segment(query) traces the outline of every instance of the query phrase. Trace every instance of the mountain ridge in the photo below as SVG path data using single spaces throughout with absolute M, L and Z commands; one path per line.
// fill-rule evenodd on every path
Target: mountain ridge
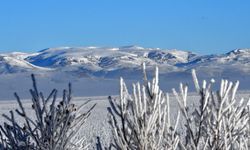
M 188 72 L 192 69 L 195 69 L 201 72 L 208 72 L 212 75 L 225 74 L 223 73 L 238 71 L 243 74 L 250 74 L 250 49 L 236 49 L 224 54 L 201 55 L 188 51 L 173 49 L 147 48 L 131 45 L 133 46 L 111 47 L 65 47 L 47 48 L 34 53 L 27 53 L 17 52 L 0 54 L 0 74 L 24 72 L 30 73 L 31 72 L 43 72 L 54 71 L 65 72 L 75 74 L 79 73 L 84 74 L 89 77 L 93 76 L 93 77 L 116 78 L 123 75 L 127 76 L 137 70 L 140 70 L 142 62 L 146 64 L 149 70 L 157 66 L 161 69 L 161 74 L 167 74 L 177 72 L 181 73 Z M 4 68 L 15 68 L 14 71 L 5 71 Z M 7 61 L 2 58 L 8 58 L 8 61 Z

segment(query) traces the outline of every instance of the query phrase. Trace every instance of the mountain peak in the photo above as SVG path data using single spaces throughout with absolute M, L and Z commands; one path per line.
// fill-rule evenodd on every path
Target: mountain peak
M 123 46 L 118 48 L 122 50 L 123 49 L 139 50 L 142 50 L 146 48 L 144 48 L 136 45 L 129 45 L 127 46 Z
M 245 53 L 250 53 L 250 49 L 245 48 L 243 49 L 235 49 L 227 53 L 228 54 L 230 55 L 231 54 L 237 55 Z

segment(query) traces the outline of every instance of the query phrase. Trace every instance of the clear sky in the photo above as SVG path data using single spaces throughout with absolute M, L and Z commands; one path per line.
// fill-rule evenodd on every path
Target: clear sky
M 49 47 L 68 46 L 113 46 L 136 45 L 147 47 L 157 47 L 170 49 L 174 48 L 184 50 L 190 50 L 202 54 L 223 53 L 236 48 L 250 48 L 250 0 L 0 0 L 0 52 L 15 51 L 25 51 L 23 52 L 36 51 Z

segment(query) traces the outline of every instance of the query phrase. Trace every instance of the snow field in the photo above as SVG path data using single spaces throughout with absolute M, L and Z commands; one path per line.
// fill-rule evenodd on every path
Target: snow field
M 79 136 L 84 136 L 86 140 L 86 142 L 90 144 L 90 149 L 94 149 L 96 142 L 96 138 L 100 136 L 101 142 L 105 145 L 107 145 L 110 141 L 111 133 L 110 126 L 108 122 L 109 118 L 108 119 L 108 114 L 107 107 L 109 107 L 109 105 L 108 96 L 96 96 L 94 97 L 74 97 L 72 102 L 79 106 L 88 100 L 90 100 L 90 102 L 84 107 L 83 112 L 89 109 L 92 105 L 97 104 L 95 108 L 92 110 L 91 114 L 82 128 L 80 132 Z M 17 102 L 14 100 L 2 100 L 4 101 L 0 101 L 0 114 L 4 114 L 3 113 L 8 115 L 10 110 L 14 110 L 19 107 L 18 106 Z M 176 100 L 173 96 L 174 95 L 170 94 L 170 105 L 171 121 L 175 122 L 176 117 L 179 109 L 177 108 L 179 107 Z M 193 107 L 198 105 L 198 98 L 196 94 L 194 93 L 189 93 L 188 98 L 188 104 L 190 107 L 191 110 Z M 27 112 L 31 117 L 35 115 L 32 108 L 31 107 L 31 100 L 25 99 L 26 100 L 22 100 L 25 108 Z M 248 99 L 250 91 L 243 91 L 245 92 L 239 91 L 239 94 L 235 96 L 238 99 L 242 97 Z M 183 126 L 179 126 L 178 129 L 180 133 L 184 132 L 183 130 Z M 2 117 L 0 117 L 0 121 L 1 125 L 4 121 L 7 121 Z M 183 124 L 184 119 L 180 117 L 180 124 L 184 125 Z M 16 115 L 18 121 L 22 122 L 23 120 L 19 118 L 18 120 L 19 115 Z M 118 98 L 118 96 L 114 96 L 114 98 Z M 57 99 L 60 100 L 60 98 Z

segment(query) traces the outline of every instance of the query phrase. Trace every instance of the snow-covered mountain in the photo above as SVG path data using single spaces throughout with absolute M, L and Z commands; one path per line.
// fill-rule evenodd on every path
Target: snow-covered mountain
M 145 48 L 137 46 L 125 46 L 123 47 L 62 47 L 45 49 L 38 52 L 29 54 L 17 52 L 0 55 L 0 74 L 5 73 L 28 72 L 38 71 L 63 72 L 83 76 L 94 77 L 115 78 L 122 76 L 132 77 L 140 73 L 142 63 L 145 62 L 148 68 L 151 69 L 158 65 L 163 75 L 189 72 L 193 68 L 201 72 L 205 75 L 226 76 L 231 73 L 244 74 L 250 74 L 250 49 L 237 49 L 221 55 L 199 55 L 188 51 L 174 50 L 169 50 L 157 48 Z
M 165 50 L 157 48 L 144 48 L 136 46 L 126 46 L 117 48 L 111 47 L 74 47 L 76 48 L 69 47 L 65 47 L 53 48 L 45 49 L 39 52 L 35 55 L 27 56 L 24 60 L 34 65 L 41 67 L 51 68 L 65 72 L 78 73 L 84 74 L 88 76 L 103 77 L 118 77 L 122 75 L 129 75 L 133 76 L 135 72 L 139 71 L 141 69 L 141 65 L 144 61 L 150 69 L 150 67 L 159 66 L 165 70 L 164 72 L 171 72 L 180 70 L 178 64 L 186 63 L 190 61 L 195 58 L 196 54 L 190 52 L 175 50 Z

